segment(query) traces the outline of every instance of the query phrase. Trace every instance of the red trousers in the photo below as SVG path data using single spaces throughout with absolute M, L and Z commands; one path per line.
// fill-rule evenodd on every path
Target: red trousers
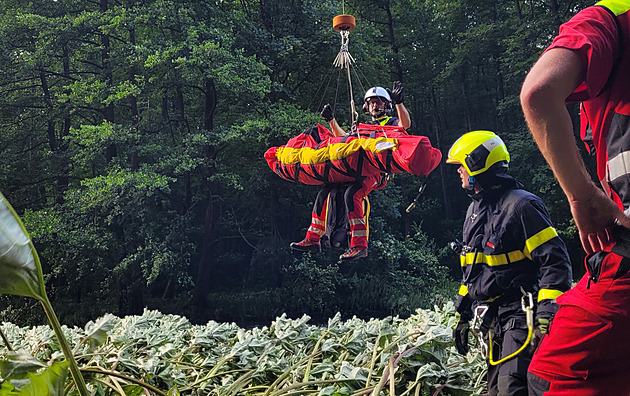
M 350 227 L 351 235 L 350 246 L 358 247 L 363 249 L 367 248 L 368 234 L 368 229 L 367 218 L 369 213 L 365 213 L 363 205 L 363 199 L 373 190 L 382 188 L 385 184 L 382 180 L 381 175 L 376 175 L 367 177 L 356 183 L 344 187 L 324 186 L 319 192 L 313 208 L 311 225 L 307 231 L 306 238 L 317 241 L 324 233 L 326 229 L 326 212 L 329 192 L 333 188 L 345 188 L 344 197 L 345 205 Z
M 628 262 L 622 263 L 623 258 L 615 253 L 598 253 L 602 271 L 596 282 L 589 282 L 588 272 L 575 287 L 557 299 L 560 308 L 554 318 L 548 333 L 541 342 L 529 367 L 529 371 L 550 382 L 550 390 L 544 394 L 549 396 L 630 395 L 630 273 L 624 269 Z

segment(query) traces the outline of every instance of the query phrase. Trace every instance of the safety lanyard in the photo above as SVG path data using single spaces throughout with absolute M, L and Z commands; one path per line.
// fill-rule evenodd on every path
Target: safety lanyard
M 492 339 L 494 332 L 492 325 L 487 332 L 488 342 L 485 341 L 485 335 L 482 329 L 482 325 L 484 317 L 489 311 L 489 304 L 482 304 L 476 307 L 471 328 L 477 336 L 481 350 L 482 358 L 488 358 L 489 364 L 495 366 L 512 359 L 525 349 L 529 345 L 532 338 L 534 325 L 534 304 L 532 292 L 526 292 L 521 288 L 523 295 L 521 298 L 521 308 L 526 315 L 526 320 L 528 328 L 528 335 L 523 345 L 515 352 L 497 361 L 493 360 Z

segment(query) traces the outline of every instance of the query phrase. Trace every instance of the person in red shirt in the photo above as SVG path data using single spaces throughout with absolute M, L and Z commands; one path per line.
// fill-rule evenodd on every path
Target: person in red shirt
M 554 173 L 568 199 L 583 248 L 587 254 L 585 275 L 574 288 L 556 299 L 560 307 L 529 366 L 530 394 L 561 395 L 617 395 L 630 393 L 630 385 L 626 378 L 630 369 L 630 342 L 626 339 L 630 325 L 630 194 L 630 58 L 630 0 L 605 0 L 580 12 L 561 27 L 559 34 L 533 67 L 524 82 L 521 93 L 521 102 L 527 123 L 538 146 Z M 597 174 L 603 190 L 589 176 L 576 145 L 568 144 L 574 141 L 572 122 L 564 102 L 581 102 L 581 137 L 590 153 L 596 156 Z

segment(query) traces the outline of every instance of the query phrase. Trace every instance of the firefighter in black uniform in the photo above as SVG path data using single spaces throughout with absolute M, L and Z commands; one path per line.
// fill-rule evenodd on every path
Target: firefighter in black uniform
M 457 164 L 463 187 L 472 199 L 463 226 L 463 241 L 455 245 L 459 251 L 463 278 L 456 305 L 460 318 L 453 335 L 458 352 L 465 355 L 468 351 L 468 333 L 470 325 L 477 335 L 488 364 L 488 390 L 490 395 L 527 395 L 527 371 L 537 339 L 545 333 L 550 320 L 557 310 L 556 298 L 571 287 L 572 271 L 566 247 L 551 223 L 547 209 L 540 198 L 524 190 L 522 184 L 507 174 L 509 154 L 505 145 L 499 136 L 489 131 L 472 131 L 460 137 L 449 150 L 447 163 Z

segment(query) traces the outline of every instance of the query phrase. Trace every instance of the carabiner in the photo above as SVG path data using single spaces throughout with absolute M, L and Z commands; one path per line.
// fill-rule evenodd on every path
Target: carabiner
M 483 322 L 483 319 L 485 315 L 488 311 L 489 309 L 489 305 L 485 304 L 481 304 L 474 308 L 475 309 L 472 323 L 471 324 L 471 328 L 473 332 L 478 333 L 480 329 Z
M 521 290 L 523 294 L 521 298 L 521 305 L 523 312 L 527 312 L 527 309 L 531 309 L 530 310 L 534 308 L 534 305 L 533 296 L 531 292 L 525 292 L 525 291 L 521 286 Z M 526 301 L 527 298 L 529 302 L 528 306 L 525 305 Z
M 481 354 L 483 359 L 486 359 L 488 356 L 489 348 L 488 344 L 485 340 L 485 336 L 482 332 L 478 332 L 477 335 L 479 344 L 481 348 Z

